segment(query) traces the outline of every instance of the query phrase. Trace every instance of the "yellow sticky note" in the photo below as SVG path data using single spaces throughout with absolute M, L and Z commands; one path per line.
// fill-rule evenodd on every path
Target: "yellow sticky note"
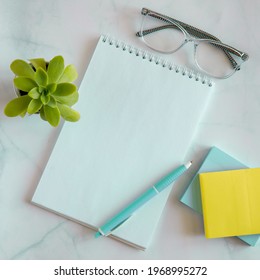
M 250 168 L 244 169 L 227 171 L 203 173 L 199 174 L 204 223 L 205 235 L 208 238 L 212 238 L 241 235 L 258 234 L 260 233 L 260 168 Z

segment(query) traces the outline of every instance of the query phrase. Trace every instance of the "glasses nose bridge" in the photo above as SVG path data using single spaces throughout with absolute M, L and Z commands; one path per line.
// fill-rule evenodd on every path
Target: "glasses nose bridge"
M 194 51 L 195 51 L 198 44 L 197 39 L 189 34 L 188 33 L 184 34 L 186 35 L 185 42 L 184 40 L 184 45 L 188 43 L 193 43 Z
M 194 42 L 195 44 L 196 38 L 196 37 L 189 33 L 188 30 L 186 30 L 183 26 L 179 26 L 179 27 L 182 31 L 183 35 L 184 33 L 185 39 L 185 43 L 192 42 Z
M 194 44 L 197 40 L 197 38 L 193 36 L 188 32 L 185 30 L 184 34 L 185 36 L 185 40 L 187 43 L 190 42 L 194 42 Z

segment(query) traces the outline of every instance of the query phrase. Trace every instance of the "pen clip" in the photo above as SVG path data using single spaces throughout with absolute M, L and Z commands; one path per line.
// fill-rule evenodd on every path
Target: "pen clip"
M 123 224 L 129 219 L 133 216 L 131 215 L 124 220 L 109 231 L 108 233 L 104 234 L 104 236 L 109 236 L 111 234 L 113 234 L 111 233 Z

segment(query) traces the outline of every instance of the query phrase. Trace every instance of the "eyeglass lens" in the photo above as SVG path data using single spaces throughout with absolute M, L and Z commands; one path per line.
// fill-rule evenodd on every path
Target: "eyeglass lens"
M 183 32 L 173 23 L 166 22 L 162 20 L 155 18 L 151 16 L 145 16 L 143 21 L 142 30 L 144 34 L 143 38 L 146 44 L 150 47 L 158 51 L 166 53 L 168 52 L 172 52 L 176 50 L 183 44 L 185 40 L 185 36 Z
M 242 61 L 241 58 L 231 53 L 227 57 L 227 53 L 220 47 L 210 42 L 206 41 L 202 41 L 196 46 L 195 60 L 199 68 L 200 68 L 204 71 L 212 76 L 221 78 L 222 77 L 227 77 L 234 73 L 235 69 L 233 65 L 230 60 L 230 56 L 236 64 L 237 62 L 237 66 L 241 65 Z

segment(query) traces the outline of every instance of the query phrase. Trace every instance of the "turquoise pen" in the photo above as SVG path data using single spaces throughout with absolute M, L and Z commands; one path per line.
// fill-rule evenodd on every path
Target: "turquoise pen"
M 172 171 L 151 187 L 116 215 L 99 228 L 95 235 L 96 238 L 100 236 L 106 236 L 110 235 L 113 231 L 115 229 L 125 222 L 129 218 L 141 207 L 150 200 L 165 189 L 172 183 L 177 179 L 191 166 L 192 162 L 191 161 L 186 164 L 180 166 Z

